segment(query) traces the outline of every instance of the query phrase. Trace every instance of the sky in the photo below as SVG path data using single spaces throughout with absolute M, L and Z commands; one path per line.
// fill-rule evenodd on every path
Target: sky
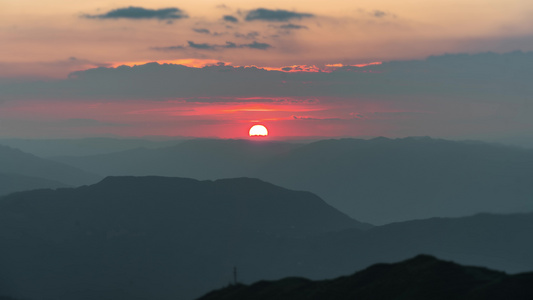
M 450 138 L 496 139 L 531 138 L 533 130 L 532 80 L 533 70 L 533 3 L 529 0 L 453 0 L 269 1 L 164 1 L 1 0 L 0 9 L 0 137 L 21 138 L 69 138 L 99 136 L 135 137 L 148 136 L 166 136 L 246 138 L 250 126 L 263 123 L 269 130 L 270 139 L 310 138 L 314 137 L 427 136 Z

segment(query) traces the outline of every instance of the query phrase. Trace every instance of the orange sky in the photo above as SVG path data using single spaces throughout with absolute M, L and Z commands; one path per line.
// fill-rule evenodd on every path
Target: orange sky
M 235 0 L 221 2 L 208 0 L 175 2 L 166 0 L 132 1 L 2 0 L 0 9 L 0 137 L 47 137 L 175 135 L 231 138 L 245 137 L 251 124 L 261 122 L 268 126 L 272 137 L 405 135 L 474 136 L 487 133 L 517 134 L 531 129 L 531 108 L 527 102 L 530 92 L 521 78 L 528 78 L 529 54 L 515 51 L 533 51 L 533 3 L 529 0 L 449 0 L 273 1 Z M 473 56 L 454 56 L 448 59 L 447 53 L 469 53 Z M 176 63 L 197 69 L 174 69 Z
M 309 65 L 342 64 L 349 65 L 396 59 L 417 59 L 445 53 L 494 51 L 533 50 L 528 38 L 533 32 L 533 3 L 528 0 L 418 0 L 398 1 L 394 0 L 330 1 L 271 1 L 267 4 L 261 1 L 189 1 L 179 2 L 162 0 L 148 1 L 69 1 L 3 0 L 0 12 L 0 67 L 0 76 L 38 75 L 43 76 L 66 76 L 70 71 L 84 69 L 90 66 L 114 65 L 118 63 L 202 59 L 230 62 L 235 65 L 252 65 L 275 68 L 294 65 Z M 100 19 L 82 17 L 86 15 L 101 15 L 113 10 L 133 6 L 156 10 L 171 7 L 182 9 L 189 17 L 180 19 Z M 312 17 L 294 18 L 285 21 L 245 20 L 248 12 L 258 8 L 312 14 Z M 244 48 L 207 50 L 187 48 L 188 41 L 200 44 L 224 45 L 227 41 L 242 46 L 254 41 L 271 45 L 267 50 Z M 225 22 L 221 19 L 226 14 L 238 19 L 237 23 Z M 286 24 L 298 25 L 299 29 L 281 29 Z M 185 47 L 184 49 L 163 51 L 164 47 Z

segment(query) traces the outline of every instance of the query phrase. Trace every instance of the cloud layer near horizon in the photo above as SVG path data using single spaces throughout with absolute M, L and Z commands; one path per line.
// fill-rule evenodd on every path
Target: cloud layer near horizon
M 75 72 L 70 75 L 68 79 L 42 82 L 24 82 L 16 84 L 2 84 L 2 100 L 27 99 L 105 99 L 109 101 L 124 99 L 144 99 L 161 100 L 184 97 L 198 97 L 202 96 L 231 97 L 272 96 L 279 97 L 351 97 L 371 96 L 382 97 L 427 97 L 429 101 L 434 98 L 464 99 L 476 101 L 493 102 L 524 101 L 533 91 L 533 86 L 528 83 L 533 75 L 533 53 L 514 52 L 505 54 L 486 53 L 473 55 L 464 54 L 437 56 L 418 61 L 394 61 L 363 67 L 343 66 L 328 72 L 289 72 L 271 71 L 254 67 L 235 67 L 228 65 L 214 65 L 201 68 L 193 68 L 180 65 L 149 63 L 132 67 L 124 66 L 113 68 L 104 67 Z M 190 46 L 200 49 L 213 49 L 218 45 L 200 44 L 189 42 Z
M 401 136 L 414 135 L 446 136 L 509 135 L 533 131 L 533 86 L 529 83 L 533 75 L 533 53 L 513 52 L 504 54 L 486 53 L 472 55 L 462 54 L 429 57 L 425 60 L 384 62 L 380 65 L 331 67 L 327 72 L 283 72 L 250 67 L 236 67 L 222 64 L 196 68 L 181 65 L 150 63 L 137 66 L 104 67 L 75 72 L 67 79 L 48 81 L 0 81 L 0 97 L 4 110 L 0 114 L 2 121 L 0 131 L 20 127 L 23 119 L 50 118 L 50 128 L 58 128 L 57 119 L 93 119 L 102 124 L 124 124 L 124 126 L 98 126 L 99 130 L 129 135 L 148 134 L 156 127 L 159 134 L 197 135 L 214 134 L 223 137 L 234 137 L 238 129 L 252 122 L 266 122 L 274 131 L 287 136 L 320 135 L 324 136 L 369 135 Z M 46 126 L 40 125 L 39 130 L 45 130 Z M 291 66 L 288 71 L 300 69 Z

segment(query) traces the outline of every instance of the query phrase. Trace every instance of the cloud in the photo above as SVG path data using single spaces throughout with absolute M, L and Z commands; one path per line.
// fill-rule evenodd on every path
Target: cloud
M 125 99 L 140 99 L 159 100 L 196 97 L 324 97 L 342 99 L 379 99 L 394 102 L 423 100 L 424 105 L 453 102 L 462 105 L 474 102 L 492 103 L 505 105 L 529 103 L 533 90 L 530 80 L 533 76 L 533 53 L 514 52 L 505 54 L 485 53 L 472 55 L 466 54 L 443 55 L 415 61 L 394 61 L 362 67 L 340 67 L 327 72 L 293 72 L 271 71 L 254 67 L 237 67 L 226 65 L 213 65 L 200 68 L 187 67 L 181 65 L 150 63 L 131 67 L 123 66 L 114 68 L 102 67 L 72 73 L 70 78 L 63 80 L 14 82 L 0 80 L 0 100 L 5 101 L 21 99 L 51 99 L 64 100 L 103 99 L 110 101 Z M 262 48 L 261 43 L 239 44 L 229 42 L 223 45 L 192 43 L 196 48 L 215 49 Z M 298 71 L 302 67 L 288 67 L 287 71 Z
M 197 33 L 210 35 L 215 36 L 220 36 L 226 34 L 226 33 L 215 32 L 211 32 L 209 29 L 203 28 L 193 28 L 192 30 Z
M 205 50 L 214 50 L 217 46 L 218 45 L 214 45 L 206 43 L 194 43 L 193 41 L 189 41 L 187 42 L 190 48 Z
M 273 47 L 269 44 L 265 43 L 259 43 L 255 41 L 253 43 L 249 44 L 241 44 L 240 47 L 243 48 L 247 48 L 256 49 L 265 50 Z
M 238 23 L 238 19 L 236 17 L 229 15 L 224 15 L 223 18 L 224 21 L 234 23 Z
M 252 10 L 248 12 L 245 18 L 246 21 L 252 21 L 256 20 L 271 21 L 281 22 L 288 21 L 292 19 L 298 19 L 314 17 L 314 14 L 293 12 L 285 10 L 271 10 L 263 8 L 257 8 L 259 9 Z
M 197 43 L 192 41 L 188 41 L 188 46 L 184 46 L 178 45 L 179 46 L 159 47 L 155 47 L 151 48 L 152 50 L 163 51 L 176 51 L 190 49 L 188 48 L 199 50 L 209 50 L 230 49 L 247 48 L 261 50 L 266 50 L 273 47 L 272 45 L 265 43 L 261 43 L 254 41 L 253 43 L 245 44 L 237 44 L 233 42 L 228 41 L 224 44 Z
M 82 15 L 86 18 L 103 19 L 148 19 L 171 20 L 188 18 L 188 15 L 182 10 L 178 8 L 149 9 L 140 7 L 128 6 L 130 7 L 115 9 L 103 14 L 95 15 Z
M 252 31 L 246 34 L 238 33 L 239 32 L 234 33 L 234 36 L 238 38 L 250 39 L 254 39 L 258 37 L 260 35 L 259 32 L 255 31 Z
M 43 108 L 64 109 L 65 118 L 78 117 L 87 119 L 65 121 L 63 128 L 126 130 L 134 127 L 102 127 L 94 121 L 106 116 L 114 118 L 101 120 L 128 124 L 131 114 L 127 119 L 115 118 L 114 109 L 127 109 L 128 114 L 136 104 L 146 109 L 167 108 L 174 111 L 194 108 L 190 113 L 179 113 L 174 116 L 187 120 L 217 116 L 222 110 L 228 118 L 247 116 L 254 119 L 275 118 L 301 126 L 327 124 L 324 130 L 332 131 L 342 124 L 353 124 L 351 133 L 361 132 L 397 135 L 438 135 L 445 136 L 484 133 L 493 135 L 526 132 L 533 132 L 533 86 L 530 82 L 533 77 L 533 52 L 514 52 L 502 54 L 491 53 L 440 55 L 421 60 L 384 62 L 380 65 L 356 66 L 339 66 L 331 70 L 308 72 L 301 66 L 286 67 L 286 71 L 218 64 L 197 68 L 180 65 L 151 63 L 136 66 L 102 67 L 72 73 L 68 79 L 44 80 L 6 80 L 0 77 L 0 101 L 11 102 L 0 110 L 3 131 L 10 118 L 20 112 L 11 107 L 30 107 L 41 116 Z M 221 50 L 249 45 L 229 42 L 225 44 L 205 44 Z M 315 99 L 315 102 L 285 105 L 281 99 Z M 27 128 L 28 136 L 46 126 L 32 126 Z M 100 110 L 80 109 L 93 106 L 94 102 L 102 105 Z M 157 120 L 161 119 L 162 113 L 144 114 Z M 76 113 L 67 115 L 75 110 L 64 108 L 69 106 L 76 107 Z M 21 126 L 28 126 L 25 119 Z M 349 131 L 334 131 L 343 134 Z M 60 132 L 55 128 L 49 132 Z M 236 108 L 238 112 L 228 112 Z M 362 128 L 371 128 L 370 132 Z M 343 130 L 349 127 L 338 127 Z
M 192 30 L 198 33 L 209 34 L 211 33 L 210 30 L 203 28 L 193 28 Z
M 375 17 L 379 18 L 387 16 L 387 13 L 383 11 L 378 10 L 374 10 L 373 15 Z
M 158 51 L 178 51 L 187 49 L 187 47 L 181 45 L 177 45 L 177 46 L 157 47 L 154 47 L 150 48 L 150 49 Z
M 290 24 L 285 24 L 278 27 L 281 29 L 291 30 L 294 29 L 308 29 L 308 27 L 306 26 L 293 24 L 289 23 Z

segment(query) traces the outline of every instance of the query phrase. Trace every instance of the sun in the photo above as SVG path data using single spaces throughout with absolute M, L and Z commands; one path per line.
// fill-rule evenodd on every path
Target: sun
M 262 125 L 254 125 L 250 128 L 249 133 L 250 137 L 264 137 L 268 136 L 268 131 L 266 127 Z

